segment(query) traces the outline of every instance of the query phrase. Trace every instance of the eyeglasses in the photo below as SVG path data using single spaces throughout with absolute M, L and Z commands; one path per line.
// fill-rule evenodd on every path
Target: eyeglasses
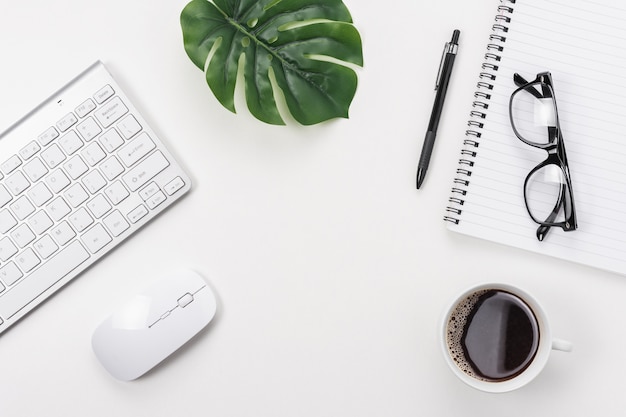
M 527 176 L 524 183 L 524 197 L 527 210 L 533 221 L 540 225 L 536 233 L 538 240 L 543 241 L 551 227 L 559 227 L 566 231 L 576 230 L 577 226 L 575 207 L 568 163 L 558 116 L 552 78 L 549 72 L 538 73 L 534 81 L 528 82 L 518 74 L 514 74 L 514 82 L 519 88 L 512 93 L 509 105 L 510 120 L 514 132 L 519 139 L 528 145 L 545 150 L 549 156 L 534 168 Z

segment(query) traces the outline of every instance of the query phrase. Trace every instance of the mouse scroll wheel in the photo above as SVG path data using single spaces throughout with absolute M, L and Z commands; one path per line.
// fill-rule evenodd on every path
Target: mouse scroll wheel
M 193 295 L 189 293 L 187 293 L 181 297 L 177 300 L 179 306 L 183 308 L 185 307 L 193 301 L 194 299 Z

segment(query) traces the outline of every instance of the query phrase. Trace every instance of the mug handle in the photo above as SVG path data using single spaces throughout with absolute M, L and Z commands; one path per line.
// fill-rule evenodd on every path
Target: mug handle
M 573 344 L 569 342 L 564 340 L 558 339 L 553 339 L 552 342 L 552 349 L 555 350 L 566 352 L 571 352 L 573 348 Z

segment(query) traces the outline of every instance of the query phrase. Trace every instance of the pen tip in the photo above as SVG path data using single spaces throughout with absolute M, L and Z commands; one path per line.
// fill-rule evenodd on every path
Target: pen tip
M 422 185 L 424 178 L 425 171 L 424 170 L 420 168 L 421 169 L 418 169 L 416 181 L 416 188 L 419 189 L 420 189 L 421 185 Z

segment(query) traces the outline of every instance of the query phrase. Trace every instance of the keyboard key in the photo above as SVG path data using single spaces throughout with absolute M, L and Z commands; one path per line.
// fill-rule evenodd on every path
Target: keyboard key
M 157 175 L 160 172 L 170 165 L 167 160 L 160 151 L 157 151 L 144 160 L 138 165 L 122 177 L 123 180 L 131 191 L 136 191 Z
M 111 129 L 101 136 L 99 139 L 100 142 L 106 151 L 110 153 L 114 151 L 122 145 L 124 141 L 120 135 L 115 129 Z
M 55 171 L 50 175 L 46 178 L 46 182 L 50 188 L 54 193 L 58 193 L 67 187 L 71 182 L 61 169 Z
M 7 237 L 2 238 L 4 239 L 0 239 L 0 260 L 5 262 L 18 252 L 18 250 L 14 243 Z
M 130 194 L 128 191 L 120 181 L 117 181 L 105 189 L 105 193 L 113 205 L 117 205 L 118 204 L 127 198 Z
M 95 254 L 99 251 L 105 246 L 113 240 L 101 224 L 96 224 L 95 226 L 86 232 L 81 236 L 81 239 L 89 251 Z
M 69 156 L 70 156 L 83 146 L 83 141 L 81 140 L 76 132 L 72 130 L 68 133 L 60 138 L 58 142 L 61 147 L 65 152 Z
M 22 163 L 21 159 L 16 155 L 13 155 L 8 159 L 1 164 L 0 163 L 0 168 L 4 174 L 9 174 L 19 167 Z
M 134 209 L 130 212 L 129 212 L 127 217 L 132 222 L 130 223 L 135 223 L 137 222 L 146 215 L 148 214 L 148 210 L 146 209 L 144 205 L 140 205 Z
M 139 192 L 140 197 L 145 201 L 158 192 L 160 189 L 156 183 L 152 182 L 149 184 L 141 190 Z
M 84 207 L 82 207 L 76 211 L 69 216 L 68 219 L 70 223 L 75 230 L 80 233 L 88 227 L 94 222 L 93 219 Z
M 0 184 L 0 208 L 4 206 L 13 199 L 12 195 L 10 194 L 4 185 Z
M 42 146 L 46 146 L 59 136 L 59 135 L 58 131 L 53 127 L 48 128 L 48 129 L 38 136 L 38 141 Z
M 87 207 L 93 216 L 97 219 L 101 218 L 104 215 L 109 212 L 112 208 L 109 203 L 102 194 L 100 194 L 87 203 Z
M 26 248 L 23 252 L 17 255 L 15 261 L 19 268 L 25 273 L 29 272 L 36 266 L 40 263 L 40 260 L 35 253 L 32 248 Z
M 84 163 L 82 159 L 79 155 L 75 155 L 63 165 L 67 173 L 71 179 L 75 180 L 84 174 L 89 170 L 88 166 Z
M 64 245 L 75 237 L 76 235 L 75 231 L 71 227 L 66 221 L 62 221 L 64 222 L 60 223 L 51 230 L 51 235 L 59 245 L 63 246 Z
M 6 209 L 0 211 L 0 233 L 6 233 L 10 230 L 17 225 L 17 221 L 11 213 Z
M 48 148 L 41 152 L 41 156 L 44 161 L 48 166 L 51 170 L 57 166 L 66 159 L 65 154 L 61 150 L 56 143 Z
M 33 141 L 31 141 L 31 142 L 21 149 L 19 153 L 22 158 L 22 159 L 27 160 L 29 159 L 37 153 L 41 148 L 37 142 Z
M 130 167 L 154 149 L 156 146 L 148 134 L 144 132 L 126 145 L 117 153 L 118 156 L 127 167 Z
M 98 104 L 101 104 L 108 99 L 114 95 L 114 91 L 112 87 L 109 85 L 104 86 L 104 87 L 94 94 L 94 98 Z
M 100 169 L 109 180 L 113 180 L 114 179 L 124 172 L 124 168 L 117 158 L 114 155 L 100 165 Z
M 89 195 L 84 189 L 80 183 L 75 183 L 65 191 L 64 196 L 71 206 L 75 208 L 77 207 L 89 198 Z
M 23 171 L 27 176 L 33 183 L 38 181 L 44 176 L 48 173 L 48 170 L 41 160 L 39 158 L 35 158 L 24 166 Z
M 75 109 L 75 113 L 81 118 L 85 117 L 88 114 L 96 108 L 96 104 L 90 99 L 88 99 L 82 103 Z
M 101 161 L 106 157 L 106 153 L 105 153 L 97 142 L 93 142 L 84 149 L 81 153 L 81 155 L 87 164 L 92 167 Z
M 11 233 L 11 237 L 16 244 L 21 248 L 23 248 L 33 241 L 36 237 L 30 228 L 26 224 L 22 224 L 14 229 Z
M 158 191 L 158 192 L 149 198 L 146 202 L 147 206 L 151 209 L 155 208 L 161 204 L 166 200 L 166 196 L 165 195 L 162 191 Z
M 11 286 L 15 284 L 23 275 L 14 262 L 10 262 L 1 268 L 0 269 L 0 278 L 7 286 Z
M 27 194 L 28 196 L 37 207 L 41 206 L 50 200 L 53 196 L 53 195 L 48 188 L 43 182 L 39 182 L 30 189 Z
M 93 170 L 86 175 L 82 180 L 83 183 L 87 190 L 92 194 L 94 194 L 103 188 L 107 183 L 103 176 L 97 170 Z
M 63 250 L 53 257 L 30 275 L 26 277 L 14 287 L 14 289 L 0 298 L 0 316 L 5 319 L 9 319 L 29 304 L 56 283 L 87 260 L 91 256 L 78 241 L 74 241 Z
M 19 219 L 17 220 L 23 220 L 35 211 L 35 207 L 26 196 L 22 196 L 13 203 L 9 205 L 9 207 L 14 215 Z
M 49 235 L 45 235 L 43 238 L 36 242 L 33 246 L 39 256 L 43 259 L 47 259 L 59 249 L 58 245 L 54 241 Z
M 85 141 L 89 142 L 99 134 L 103 131 L 91 116 L 84 121 L 79 124 L 76 129 L 80 135 Z
M 170 196 L 174 194 L 179 190 L 184 187 L 185 183 L 182 179 L 181 177 L 176 177 L 176 178 L 165 185 L 164 189 L 166 193 Z
M 119 97 L 115 97 L 96 110 L 94 114 L 97 119 L 104 128 L 108 128 L 128 112 L 128 108 L 124 104 Z
M 18 196 L 30 186 L 30 183 L 21 171 L 18 171 L 6 178 L 5 183 L 8 188 L 14 196 Z
M 117 210 L 115 211 L 103 219 L 103 223 L 114 237 L 116 237 L 120 235 L 130 227 L 129 223 L 126 220 L 122 214 Z
M 62 197 L 58 197 L 52 201 L 46 208 L 47 212 L 54 221 L 57 222 L 71 212 L 71 209 L 64 199 Z
M 51 227 L 52 227 L 54 223 L 50 218 L 44 210 L 38 212 L 32 216 L 28 219 L 28 223 L 37 236 L 42 234 Z
M 77 123 L 78 119 L 76 117 L 73 113 L 68 113 L 56 123 L 56 127 L 60 130 L 59 131 L 63 132 L 67 131 L 70 127 Z
M 118 129 L 124 137 L 125 139 L 129 139 L 141 131 L 142 127 L 137 121 L 133 115 L 128 115 L 117 124 Z

